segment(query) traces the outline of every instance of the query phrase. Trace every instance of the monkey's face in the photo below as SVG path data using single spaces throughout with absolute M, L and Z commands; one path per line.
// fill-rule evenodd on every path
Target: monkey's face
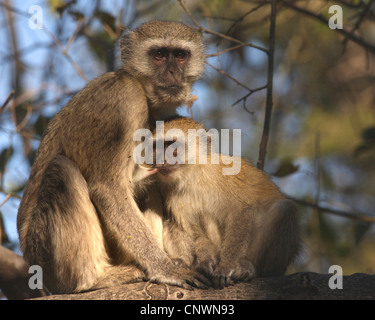
M 147 52 L 146 60 L 148 65 L 147 72 L 142 71 L 142 82 L 147 96 L 153 107 L 166 109 L 170 106 L 174 107 L 188 102 L 191 96 L 191 88 L 193 83 L 199 76 L 201 72 L 200 67 L 198 72 L 197 67 L 194 68 L 192 64 L 196 59 L 194 53 L 183 41 L 163 41 L 159 39 L 150 42 Z M 156 43 L 153 45 L 150 43 Z
M 175 108 L 180 105 L 189 102 L 191 86 L 201 75 L 204 69 L 204 62 L 205 58 L 203 40 L 201 35 L 186 25 L 179 23 L 167 21 L 152 21 L 142 25 L 137 29 L 124 35 L 121 40 L 121 51 L 124 68 L 140 82 L 144 89 L 150 105 L 152 109 L 164 109 Z
M 149 62 L 154 71 L 154 86 L 159 90 L 163 92 L 164 91 L 169 95 L 178 95 L 189 83 L 186 78 L 185 71 L 189 63 L 191 55 L 190 50 L 177 47 L 153 47 L 148 50 Z

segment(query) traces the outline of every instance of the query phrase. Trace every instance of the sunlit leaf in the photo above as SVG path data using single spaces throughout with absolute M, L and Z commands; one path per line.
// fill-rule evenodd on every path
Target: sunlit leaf
M 95 14 L 95 15 L 103 24 L 107 24 L 112 30 L 115 30 L 115 24 L 116 18 L 113 16 L 103 11 L 97 11 Z
M 76 0 L 69 1 L 65 2 L 64 0 L 49 0 L 49 4 L 52 11 L 59 13 L 61 15 L 62 15 L 64 11 L 72 5 L 76 3 Z
M 299 167 L 299 165 L 294 165 L 291 159 L 284 159 L 281 163 L 279 167 L 273 175 L 273 176 L 280 177 L 284 177 L 288 175 L 292 174 L 298 171 Z

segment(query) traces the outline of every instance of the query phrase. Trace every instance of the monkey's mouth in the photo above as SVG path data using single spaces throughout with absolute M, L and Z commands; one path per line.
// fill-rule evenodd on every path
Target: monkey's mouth
M 178 164 L 174 164 L 176 165 L 164 165 L 156 166 L 157 170 L 157 172 L 163 176 L 167 176 L 172 173 L 178 168 Z
M 166 91 L 170 91 L 175 92 L 180 91 L 183 87 L 180 85 L 174 84 L 170 84 L 172 85 L 166 85 L 158 86 L 159 89 Z

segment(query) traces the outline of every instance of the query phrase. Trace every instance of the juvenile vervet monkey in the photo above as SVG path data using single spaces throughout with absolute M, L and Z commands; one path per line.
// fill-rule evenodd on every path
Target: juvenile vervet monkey
M 204 67 L 204 49 L 202 36 L 183 24 L 165 21 L 152 21 L 123 36 L 120 44 L 123 66 L 120 70 L 104 74 L 91 82 L 74 97 L 51 121 L 42 140 L 19 208 L 17 224 L 21 247 L 28 264 L 42 266 L 44 285 L 54 293 L 76 292 L 147 279 L 156 282 L 180 286 L 185 288 L 205 286 L 195 278 L 200 276 L 187 269 L 175 266 L 147 225 L 148 221 L 136 204 L 132 178 L 135 165 L 132 156 L 136 142 L 132 140 L 136 129 L 153 127 L 153 120 L 160 120 L 175 113 L 175 108 L 189 101 L 192 84 L 202 75 Z M 161 224 L 162 209 L 160 195 L 151 191 L 146 206 L 148 213 L 153 215 L 152 222 Z
M 245 281 L 255 277 L 278 276 L 284 274 L 288 266 L 297 255 L 301 246 L 300 231 L 296 208 L 293 202 L 284 198 L 277 187 L 264 172 L 256 168 L 243 158 L 236 159 L 232 156 L 220 155 L 218 165 L 210 162 L 216 153 L 211 151 L 212 142 L 209 137 L 203 151 L 208 151 L 207 164 L 199 164 L 199 151 L 203 148 L 197 143 L 195 135 L 189 136 L 189 128 L 204 131 L 198 135 L 201 139 L 206 132 L 200 124 L 188 118 L 177 118 L 164 123 L 164 132 L 161 137 L 154 133 L 154 140 L 163 139 L 165 134 L 172 129 L 181 129 L 180 135 L 175 131 L 164 139 L 166 157 L 164 163 L 151 165 L 141 165 L 146 176 L 157 172 L 158 184 L 166 210 L 170 215 L 164 223 L 163 243 L 165 249 L 175 262 L 195 269 L 205 274 L 211 279 L 213 287 L 222 288 L 234 282 Z M 233 159 L 241 162 L 240 172 L 233 175 L 223 175 L 223 168 L 228 168 Z M 191 139 L 196 150 L 186 150 Z M 181 134 L 185 149 L 181 151 Z M 171 158 L 175 158 L 177 164 L 170 164 Z M 197 164 L 189 164 L 194 156 Z M 172 157 L 167 158 L 168 148 Z

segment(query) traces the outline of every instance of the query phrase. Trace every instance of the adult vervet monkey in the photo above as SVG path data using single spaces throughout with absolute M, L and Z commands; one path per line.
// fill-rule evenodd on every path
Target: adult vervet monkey
M 264 172 L 256 168 L 243 158 L 232 156 L 221 155 L 211 151 L 212 140 L 204 134 L 203 126 L 188 118 L 177 118 L 164 123 L 164 131 L 159 138 L 154 130 L 154 143 L 158 145 L 158 139 L 164 139 L 165 161 L 160 164 L 140 165 L 139 169 L 144 171 L 144 176 L 157 172 L 157 182 L 169 217 L 164 223 L 163 243 L 165 249 L 174 261 L 181 265 L 185 265 L 203 273 L 211 279 L 213 287 L 222 288 L 234 282 L 248 280 L 254 277 L 277 276 L 284 274 L 288 266 L 297 255 L 301 246 L 300 229 L 296 208 L 292 201 L 285 199 L 277 187 Z M 234 168 L 233 175 L 223 175 L 224 168 L 230 169 L 228 163 L 238 162 L 242 163 L 240 171 Z M 190 135 L 191 128 L 199 132 L 198 137 L 207 138 L 206 151 L 198 142 L 195 135 Z M 208 152 L 207 164 L 199 164 L 199 150 Z M 216 156 L 219 162 L 210 161 Z M 150 168 L 157 169 L 149 172 Z M 181 149 L 182 142 L 185 149 Z M 193 150 L 187 149 L 192 146 Z
M 52 292 L 76 292 L 141 280 L 146 277 L 152 281 L 185 287 L 203 286 L 194 272 L 174 265 L 148 226 L 134 199 L 135 193 L 132 182 L 132 176 L 135 164 L 132 158 L 134 146 L 133 134 L 137 129 L 153 127 L 153 120 L 160 120 L 175 113 L 175 108 L 189 101 L 192 84 L 202 75 L 204 67 L 204 47 L 201 35 L 184 24 L 165 21 L 152 21 L 123 36 L 120 44 L 123 68 L 115 72 L 107 73 L 88 83 L 55 117 L 48 126 L 41 143 L 19 209 L 17 223 L 21 248 L 28 263 L 42 266 L 45 286 Z M 162 210 L 160 200 L 153 192 L 146 207 L 156 215 Z

